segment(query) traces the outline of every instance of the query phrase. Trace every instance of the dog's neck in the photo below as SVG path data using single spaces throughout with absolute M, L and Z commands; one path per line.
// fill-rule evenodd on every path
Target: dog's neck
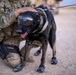
M 37 8 L 37 10 L 42 12 L 43 15 L 40 16 L 40 22 L 38 28 L 32 32 L 35 33 L 36 32 L 41 33 L 46 29 L 48 25 L 48 21 L 47 16 L 45 12 L 46 11 L 41 8 Z M 44 21 L 45 18 L 45 23 Z
M 42 28 L 44 23 L 44 19 L 43 16 L 40 16 L 39 23 L 37 29 L 34 30 L 33 33 L 39 33 L 40 32 Z

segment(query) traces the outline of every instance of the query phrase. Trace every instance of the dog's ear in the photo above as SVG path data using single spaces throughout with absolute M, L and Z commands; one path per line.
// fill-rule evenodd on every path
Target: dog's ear
M 36 11 L 37 9 L 36 15 L 43 15 L 43 14 L 39 9 L 35 8 Z
M 37 16 L 42 16 L 44 14 L 40 11 L 39 11 L 37 12 L 36 13 Z

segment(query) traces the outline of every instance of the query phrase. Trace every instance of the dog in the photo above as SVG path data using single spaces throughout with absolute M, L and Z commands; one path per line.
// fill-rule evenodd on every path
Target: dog
M 58 60 L 57 62 L 56 53 L 56 24 L 54 18 L 52 14 L 48 9 L 49 8 L 42 6 L 44 5 L 41 5 L 37 7 L 34 9 L 38 11 L 39 12 L 34 12 L 28 11 L 19 15 L 18 20 L 18 26 L 17 33 L 19 33 L 22 39 L 25 39 L 26 41 L 25 49 L 24 58 L 25 63 L 26 63 L 29 57 L 30 52 L 31 48 L 40 46 L 40 48 L 42 51 L 41 63 L 40 64 L 38 70 L 37 68 L 37 72 L 42 73 L 44 72 L 45 68 L 45 61 L 46 53 L 48 44 L 49 42 L 51 49 L 52 47 L 52 51 L 53 55 L 51 61 L 52 64 L 57 64 Z

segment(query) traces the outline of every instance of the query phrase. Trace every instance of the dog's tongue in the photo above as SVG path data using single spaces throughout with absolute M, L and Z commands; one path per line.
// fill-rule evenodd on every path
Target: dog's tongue
M 20 38 L 25 38 L 27 36 L 27 32 L 25 32 L 26 33 L 19 35 L 22 37 Z

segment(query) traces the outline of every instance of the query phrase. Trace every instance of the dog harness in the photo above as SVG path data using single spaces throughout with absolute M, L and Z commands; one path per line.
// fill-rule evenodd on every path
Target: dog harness
M 43 25 L 43 28 L 42 26 L 42 29 L 37 33 L 41 33 L 47 28 L 48 24 L 48 19 L 46 13 L 44 12 L 48 10 L 47 9 L 37 8 L 36 9 L 37 11 L 41 11 L 42 13 L 45 17 L 45 24 L 44 25 L 43 24 L 43 18 L 44 17 L 40 16 L 40 23 L 38 29 L 37 28 L 34 32 L 33 30 L 33 33 L 37 32 L 38 30 L 42 25 Z

